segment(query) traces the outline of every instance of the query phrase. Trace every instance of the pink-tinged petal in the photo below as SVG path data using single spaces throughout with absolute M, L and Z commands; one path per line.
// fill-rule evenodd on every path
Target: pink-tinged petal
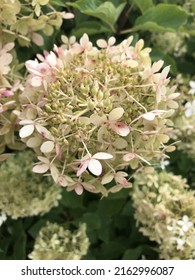
M 75 17 L 73 13 L 70 13 L 62 12 L 62 15 L 64 19 L 73 19 Z
M 142 117 L 146 120 L 151 121 L 155 119 L 155 114 L 151 112 L 149 112 L 142 115 Z
M 54 138 L 50 132 L 48 131 L 50 130 L 48 130 L 44 127 L 42 125 L 36 124 L 35 127 L 36 125 L 36 129 L 41 135 L 49 140 L 52 140 L 53 142 Z
M 97 176 L 99 176 L 102 172 L 102 167 L 101 163 L 97 160 L 92 158 L 93 159 L 89 160 L 88 167 L 89 171 L 93 174 Z
M 81 38 L 79 42 L 81 43 L 79 44 L 83 47 L 87 47 L 86 46 L 89 42 L 89 38 L 87 34 L 85 32 L 84 34 Z
M 109 114 L 109 119 L 110 121 L 114 121 L 118 120 L 122 117 L 124 113 L 124 109 L 121 107 L 120 107 L 113 109 Z
M 117 182 L 123 186 L 127 186 L 129 183 L 126 178 L 125 178 L 121 176 L 117 176 L 116 174 L 115 178 L 116 182 Z
M 13 96 L 14 95 L 13 91 L 9 90 L 4 90 L 2 93 L 3 96 L 8 96 L 6 97 Z
M 36 69 L 38 65 L 39 64 L 37 60 L 29 60 L 25 62 L 25 65 L 27 69 L 30 73 L 33 73 L 32 70 L 36 70 Z
M 114 157 L 111 155 L 112 154 L 101 152 L 97 152 L 99 153 L 94 154 L 92 158 L 99 159 L 110 159 Z
M 39 34 L 34 32 L 32 35 L 32 41 L 38 46 L 43 46 L 44 45 L 44 41 L 43 37 Z
M 67 185 L 68 184 L 66 179 L 62 176 L 61 175 L 58 179 L 58 182 L 61 186 L 66 187 Z
M 22 138 L 24 138 L 30 136 L 34 131 L 34 125 L 30 124 L 31 125 L 27 125 L 21 128 L 19 132 L 19 136 Z
M 42 153 L 49 153 L 53 150 L 55 145 L 53 141 L 47 141 L 45 142 L 41 145 L 40 149 Z
M 60 177 L 59 172 L 57 168 L 53 163 L 50 167 L 51 175 L 53 179 L 55 182 L 56 183 L 58 183 L 59 175 Z
M 47 172 L 49 168 L 48 164 L 38 164 L 34 166 L 32 170 L 33 172 L 38 173 L 43 173 Z
M 119 135 L 122 136 L 127 136 L 130 132 L 130 131 L 129 127 L 125 124 L 121 122 L 110 122 L 110 125 L 111 129 Z
M 85 160 L 87 161 L 82 162 L 79 167 L 77 171 L 77 175 L 78 177 L 81 176 L 82 173 L 85 172 L 86 168 L 87 169 L 89 162 L 89 160 Z
M 31 79 L 30 81 L 32 86 L 34 87 L 38 87 L 42 85 L 42 78 L 38 76 L 36 76 L 32 78 Z
M 83 193 L 83 186 L 79 183 L 76 184 L 74 189 L 77 194 L 80 195 Z
M 57 159 L 59 159 L 60 160 L 62 156 L 62 150 L 59 144 L 56 144 L 56 153 Z
M 134 153 L 129 153 L 123 156 L 123 158 L 124 161 L 130 161 L 134 159 L 135 157 L 136 159 L 136 154 Z
M 51 53 L 47 56 L 46 60 L 49 64 L 51 67 L 55 67 L 57 63 L 56 55 L 52 52 L 49 52 Z
M 42 74 L 47 74 L 49 72 L 50 74 L 51 70 L 50 66 L 46 63 L 40 63 L 37 67 L 37 71 L 38 71 Z
M 7 52 L 14 48 L 15 44 L 13 43 L 8 43 L 2 48 L 7 51 Z

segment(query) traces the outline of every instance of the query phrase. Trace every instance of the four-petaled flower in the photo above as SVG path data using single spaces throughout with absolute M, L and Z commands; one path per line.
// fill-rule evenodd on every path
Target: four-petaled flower
M 187 102 L 185 105 L 186 110 L 185 111 L 185 116 L 188 117 L 189 117 L 195 114 L 195 99 L 191 102 Z
M 102 152 L 99 152 L 93 155 L 93 156 L 89 153 L 81 159 L 81 163 L 77 171 L 77 176 L 79 176 L 88 168 L 91 173 L 97 176 L 99 176 L 102 172 L 102 166 L 99 160 L 101 160 L 110 159 L 114 157 L 111 154 Z
M 186 232 L 193 226 L 193 222 L 189 221 L 189 219 L 187 215 L 184 215 L 182 219 L 182 220 L 177 221 L 177 224 L 181 226 L 183 231 Z
M 129 134 L 130 130 L 128 126 L 125 123 L 117 121 L 123 116 L 124 112 L 124 109 L 121 107 L 119 107 L 114 109 L 109 113 L 108 118 L 108 120 L 106 115 L 100 116 L 96 113 L 91 115 L 90 119 L 91 123 L 92 123 L 97 126 L 108 125 L 109 125 L 111 129 L 119 135 L 122 136 L 126 136 Z

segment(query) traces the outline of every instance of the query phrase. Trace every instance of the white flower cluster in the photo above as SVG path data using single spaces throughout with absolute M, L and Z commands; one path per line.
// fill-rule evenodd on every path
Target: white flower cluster
M 88 250 L 89 244 L 89 240 L 86 234 L 86 224 L 81 224 L 77 230 L 73 231 L 69 230 L 62 226 L 55 223 L 50 223 L 48 222 L 46 226 L 41 229 L 35 241 L 34 250 L 29 254 L 29 258 L 35 260 L 79 260 L 86 255 Z

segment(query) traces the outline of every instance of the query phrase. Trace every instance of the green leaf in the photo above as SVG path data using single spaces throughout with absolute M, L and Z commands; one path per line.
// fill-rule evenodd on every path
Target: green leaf
M 25 260 L 26 258 L 26 243 L 27 241 L 26 234 L 25 234 L 23 226 L 22 221 L 19 220 L 14 226 L 13 231 L 13 243 L 14 241 L 13 250 L 13 254 L 12 258 L 16 260 Z
M 137 18 L 133 30 L 145 30 L 166 31 L 173 31 L 177 30 L 186 22 L 188 15 L 185 10 L 184 10 L 180 7 L 176 5 L 162 4 L 157 5 L 157 6 L 147 9 L 143 15 Z
M 142 253 L 142 246 L 139 246 L 133 249 L 130 249 L 126 250 L 122 258 L 124 260 L 138 260 L 140 257 Z
M 115 214 L 119 213 L 123 206 L 125 202 L 125 199 L 117 199 L 113 201 L 114 200 L 109 200 L 105 198 L 103 198 L 99 203 L 98 208 L 98 212 L 100 215 L 101 216 L 111 216 Z
M 35 223 L 28 231 L 29 234 L 35 239 L 37 236 L 41 228 L 46 225 L 46 220 L 44 219 L 39 219 L 41 220 L 37 220 L 39 221 Z
M 82 207 L 83 203 L 83 196 L 79 196 L 74 192 L 67 192 L 65 189 L 62 194 L 62 197 L 61 202 L 64 206 L 72 208 L 75 208 Z
M 68 2 L 67 5 L 71 6 L 80 10 L 80 12 L 97 18 L 108 24 L 112 31 L 115 31 L 114 24 L 115 24 L 125 5 L 125 3 L 121 3 L 118 7 L 115 7 L 112 2 L 108 1 L 102 3 L 102 1 L 98 0 L 79 0 L 74 3 Z
M 98 34 L 103 33 L 111 32 L 110 31 L 110 29 L 104 26 L 99 22 L 91 21 L 86 21 L 88 22 L 83 22 L 79 23 L 79 24 L 76 28 L 72 30 L 72 35 L 74 35 L 79 38 L 80 37 L 85 33 L 87 33 L 89 36 Z
M 98 229 L 101 227 L 101 221 L 99 216 L 95 213 L 86 213 L 86 215 L 85 213 L 81 219 L 81 221 L 87 224 L 87 229 L 91 231 L 91 230 Z
M 138 8 L 139 8 L 142 13 L 143 13 L 148 9 L 154 6 L 153 1 L 154 0 L 133 0 L 133 1 Z M 132 0 L 128 1 L 131 2 L 132 2 Z

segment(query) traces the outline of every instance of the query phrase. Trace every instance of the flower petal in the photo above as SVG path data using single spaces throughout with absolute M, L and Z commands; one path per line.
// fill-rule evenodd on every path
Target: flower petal
M 33 172 L 38 173 L 43 173 L 47 172 L 49 168 L 48 164 L 38 164 L 34 166 L 32 170 Z
M 120 107 L 113 109 L 109 114 L 109 120 L 111 121 L 115 121 L 119 119 L 123 116 L 124 112 L 124 109 L 121 107 Z
M 142 115 L 142 117 L 146 120 L 151 121 L 155 119 L 155 114 L 151 112 L 149 112 Z
M 112 154 L 101 152 L 97 152 L 99 153 L 94 154 L 92 158 L 99 159 L 110 159 L 114 157 L 111 155 Z
M 118 135 L 122 136 L 126 136 L 128 135 L 130 131 L 129 127 L 125 124 L 121 122 L 112 122 L 111 121 L 110 126 L 114 132 L 115 131 Z
M 89 162 L 89 160 L 85 160 L 87 161 L 82 162 L 79 167 L 77 171 L 77 176 L 79 176 L 87 169 Z
M 29 139 L 26 143 L 27 146 L 31 148 L 35 148 L 39 146 L 41 143 L 43 141 L 39 138 L 37 137 L 33 137 Z
M 97 126 L 99 126 L 103 124 L 107 121 L 107 119 L 106 115 L 100 116 L 97 114 L 92 114 L 90 117 L 90 119 L 91 123 L 92 123 Z
M 41 145 L 40 149 L 42 153 L 49 153 L 53 150 L 55 145 L 53 141 L 47 141 L 45 142 Z
M 91 173 L 97 176 L 99 176 L 102 172 L 102 167 L 101 163 L 97 160 L 92 158 L 89 162 L 88 164 L 88 168 Z
M 31 125 L 27 125 L 21 128 L 19 132 L 19 136 L 22 138 L 24 138 L 30 136 L 34 131 L 34 125 L 30 124 Z
M 130 161 L 134 159 L 135 157 L 136 159 L 136 154 L 134 153 L 129 153 L 123 156 L 123 158 L 124 161 Z
M 101 184 L 105 185 L 106 184 L 110 183 L 113 179 L 114 178 L 114 174 L 112 173 L 104 175 L 101 181 Z

